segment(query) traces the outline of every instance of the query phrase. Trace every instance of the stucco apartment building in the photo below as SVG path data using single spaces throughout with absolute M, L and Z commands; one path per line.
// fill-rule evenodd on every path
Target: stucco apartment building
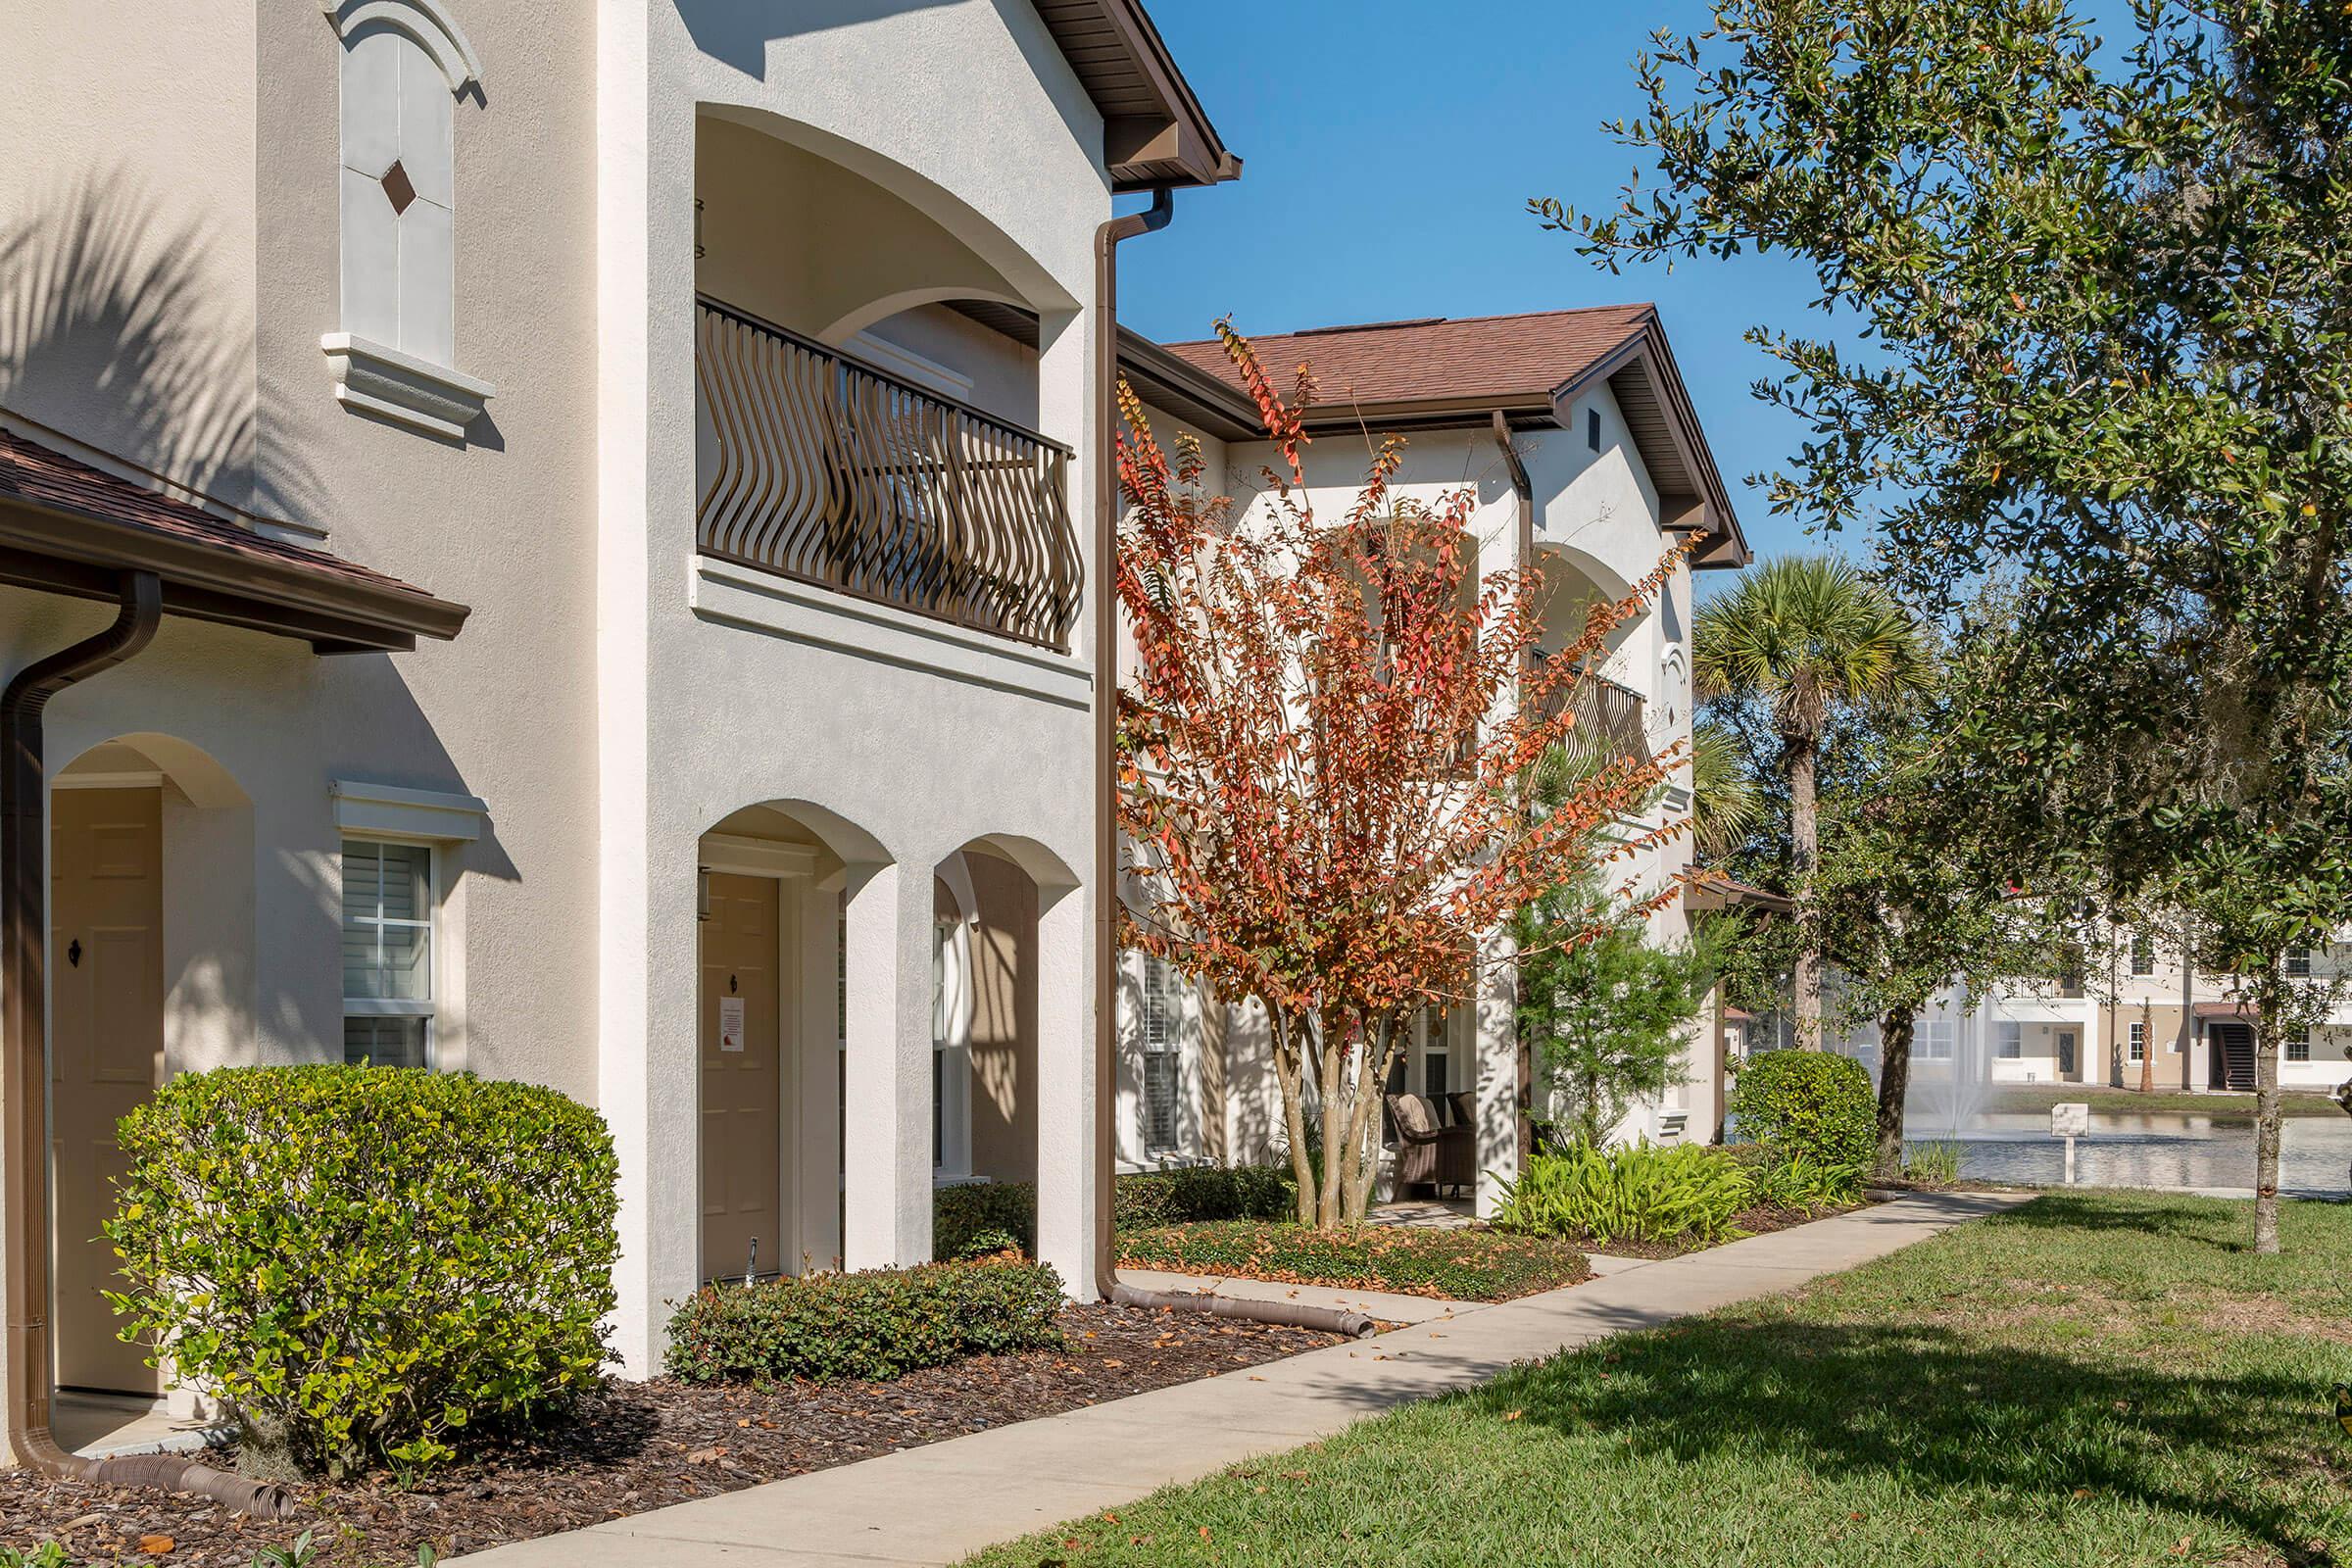
M 347 0 L 95 5 L 34 0 L 1 9 L 0 372 L 0 653 L 11 672 L 79 648 L 8 700 L 45 718 L 45 743 L 13 794 L 19 961 L 11 982 L 9 1258 L 43 1258 L 36 1182 L 55 1175 L 54 1288 L 28 1263 L 10 1277 L 11 1385 L 59 1384 L 153 1393 L 99 1298 L 113 1119 L 169 1074 L 224 1063 L 374 1060 L 545 1083 L 599 1107 L 620 1152 L 622 1251 L 614 1344 L 631 1373 L 656 1366 L 668 1304 L 709 1277 L 927 1259 L 936 1180 L 1036 1179 L 1042 1254 L 1081 1291 L 1091 1287 L 1094 1203 L 1088 505 L 1102 444 L 1098 237 L 1118 194 L 1217 182 L 1239 169 L 1134 0 Z M 41 1131 L 45 997 L 54 1162 L 16 1157 Z M 974 318 L 977 306 L 1017 315 L 1018 340 Z
M 1587 603 L 1622 598 L 1684 537 L 1704 536 L 1650 610 L 1614 632 L 1599 693 L 1586 717 L 1621 755 L 1655 756 L 1690 738 L 1692 571 L 1743 566 L 1749 553 L 1653 308 L 1631 305 L 1467 319 L 1428 319 L 1323 328 L 1252 339 L 1269 368 L 1310 364 L 1317 383 L 1304 456 L 1310 503 L 1322 516 L 1344 515 L 1371 460 L 1365 431 L 1407 437 L 1397 486 L 1428 499 L 1470 485 L 1480 505 L 1472 524 L 1482 572 L 1537 565 L 1546 582 L 1548 649 L 1576 639 Z M 1124 959 L 1116 1134 L 1121 1164 L 1131 1167 L 1273 1158 L 1282 1139 L 1282 1112 L 1264 1026 L 1254 1007 L 1223 1006 L 1166 964 L 1130 954 Z M 1488 994 L 1472 1004 L 1417 1020 L 1395 1087 L 1429 1098 L 1444 1116 L 1449 1093 L 1473 1096 L 1482 1212 L 1515 1169 L 1517 1063 L 1509 968 L 1487 968 Z M 1220 343 L 1158 344 L 1124 336 L 1120 363 L 1162 437 L 1187 429 L 1200 439 L 1209 478 L 1243 510 L 1262 503 L 1274 453 Z M 1630 1118 L 1623 1137 L 1710 1137 L 1722 1114 L 1721 1022 L 1710 1010 L 1693 1024 L 1685 1051 L 1685 1083 Z M 1690 867 L 1687 837 L 1645 853 L 1627 879 L 1658 888 Z M 1632 829 L 1688 813 L 1687 768 Z M 1686 939 L 1692 910 L 1680 901 L 1652 916 L 1651 934 L 1662 943 Z
M 1913 1082 L 1933 1094 L 1945 1085 L 2069 1084 L 2180 1091 L 2251 1091 L 2255 1076 L 2253 1009 L 2220 977 L 2184 961 L 2177 939 L 2127 934 L 2099 945 L 2104 956 L 2096 968 L 2056 978 L 1989 987 L 1974 993 L 1956 985 L 1938 993 L 1917 1021 L 1913 1047 Z M 2324 1019 L 2285 1043 L 2279 1065 L 2279 1086 L 2289 1092 L 2328 1093 L 2352 1078 L 2352 996 L 2342 988 L 2352 949 L 2339 944 L 2287 956 L 2288 974 L 2328 993 Z M 1848 1032 L 1840 1047 L 1876 1067 L 1877 1031 L 1866 1025 Z

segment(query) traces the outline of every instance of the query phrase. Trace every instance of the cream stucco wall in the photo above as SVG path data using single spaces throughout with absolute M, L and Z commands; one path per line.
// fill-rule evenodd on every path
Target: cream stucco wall
M 444 1062 L 554 1086 L 599 1104 L 621 1152 L 623 1257 L 614 1341 L 633 1371 L 656 1364 L 666 1303 L 692 1288 L 696 1264 L 695 879 L 700 836 L 746 806 L 783 802 L 826 843 L 851 900 L 849 1255 L 853 1264 L 911 1260 L 929 1250 L 928 931 L 933 868 L 984 841 L 1035 899 L 1034 1067 L 1004 1137 L 1027 1142 L 1045 1193 L 1041 1245 L 1074 1287 L 1091 1283 L 1091 1065 L 1087 1034 L 1090 671 L 1082 655 L 1024 649 L 746 573 L 704 574 L 695 554 L 695 194 L 706 189 L 707 280 L 836 341 L 867 325 L 975 375 L 976 399 L 1084 453 L 1093 433 L 1085 324 L 1094 228 L 1111 210 L 1097 114 L 1031 8 L 979 1 L 885 8 L 839 0 L 760 9 L 718 0 L 448 0 L 482 68 L 456 103 L 456 365 L 496 391 L 463 442 L 438 440 L 338 404 L 319 339 L 339 326 L 338 32 L 317 6 L 95 8 L 44 0 L 0 15 L 0 58 L 30 63 L 0 112 L 0 140 L 44 152 L 0 166 L 0 231 L 53 263 L 0 274 L 1 402 L 43 426 L 197 484 L 262 522 L 474 607 L 462 637 L 398 656 L 314 657 L 304 645 L 173 620 L 142 658 L 62 696 L 49 711 L 54 766 L 114 736 L 164 733 L 212 758 L 251 805 L 172 808 L 168 936 L 176 1064 L 340 1057 L 339 841 L 328 783 L 345 778 L 481 798 L 481 837 L 443 848 Z M 103 610 L 0 591 L 0 656 L 16 666 L 103 623 Z M 1020 302 L 1041 317 L 1039 350 L 987 345 L 934 302 L 975 295 Z M 111 285 L 69 313 L 24 310 L 24 289 Z M 105 229 L 118 272 L 75 271 L 69 239 Z M 801 926 L 830 940 L 833 890 L 808 888 Z M 1091 483 L 1082 458 L 1068 471 L 1074 518 Z

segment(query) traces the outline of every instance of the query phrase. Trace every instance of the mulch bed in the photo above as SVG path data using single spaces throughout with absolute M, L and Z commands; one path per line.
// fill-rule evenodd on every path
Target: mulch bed
M 1170 1311 L 1075 1304 L 1062 1314 L 1067 1347 L 922 1370 L 885 1384 L 701 1386 L 673 1382 L 614 1383 L 585 1402 L 576 1419 L 400 1491 L 388 1477 L 309 1492 L 296 1518 L 251 1521 L 176 1494 L 51 1481 L 22 1470 L 0 1472 L 0 1544 L 25 1548 L 56 1538 L 76 1561 L 221 1565 L 245 1568 L 258 1551 L 313 1531 L 317 1568 L 411 1568 L 423 1543 L 447 1556 L 567 1530 L 1262 1363 L 1341 1342 L 1336 1336 Z M 171 1538 L 168 1553 L 141 1549 L 141 1538 Z
M 1870 1200 L 1813 1211 L 1763 1204 L 1743 1210 L 1733 1216 L 1733 1227 L 1745 1235 L 1731 1237 L 1713 1244 L 1703 1244 L 1692 1238 L 1661 1243 L 1644 1243 L 1626 1239 L 1588 1243 L 1591 1251 L 1600 1255 L 1656 1260 L 1680 1256 L 1751 1236 L 1766 1234 L 1847 1213 L 1872 1205 Z

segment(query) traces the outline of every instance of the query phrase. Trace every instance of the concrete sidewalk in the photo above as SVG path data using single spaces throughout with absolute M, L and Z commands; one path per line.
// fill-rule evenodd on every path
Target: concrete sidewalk
M 2024 1196 L 1920 1195 L 1690 1255 L 1623 1269 L 1576 1287 L 1471 1310 L 1266 1365 L 899 1452 L 462 1558 L 480 1568 L 630 1568 L 756 1565 L 760 1568 L 874 1568 L 878 1564 L 948 1565 L 982 1547 L 1207 1475 L 1256 1455 L 1291 1448 L 1405 1402 L 1473 1386 L 1522 1361 L 1783 1290 L 1866 1262 L 1960 1223 L 2029 1200 Z

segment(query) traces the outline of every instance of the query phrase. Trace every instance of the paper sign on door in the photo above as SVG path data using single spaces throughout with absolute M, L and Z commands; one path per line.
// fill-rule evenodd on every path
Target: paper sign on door
M 725 1053 L 742 1053 L 745 1049 L 745 999 L 738 997 L 720 998 L 720 1050 Z

